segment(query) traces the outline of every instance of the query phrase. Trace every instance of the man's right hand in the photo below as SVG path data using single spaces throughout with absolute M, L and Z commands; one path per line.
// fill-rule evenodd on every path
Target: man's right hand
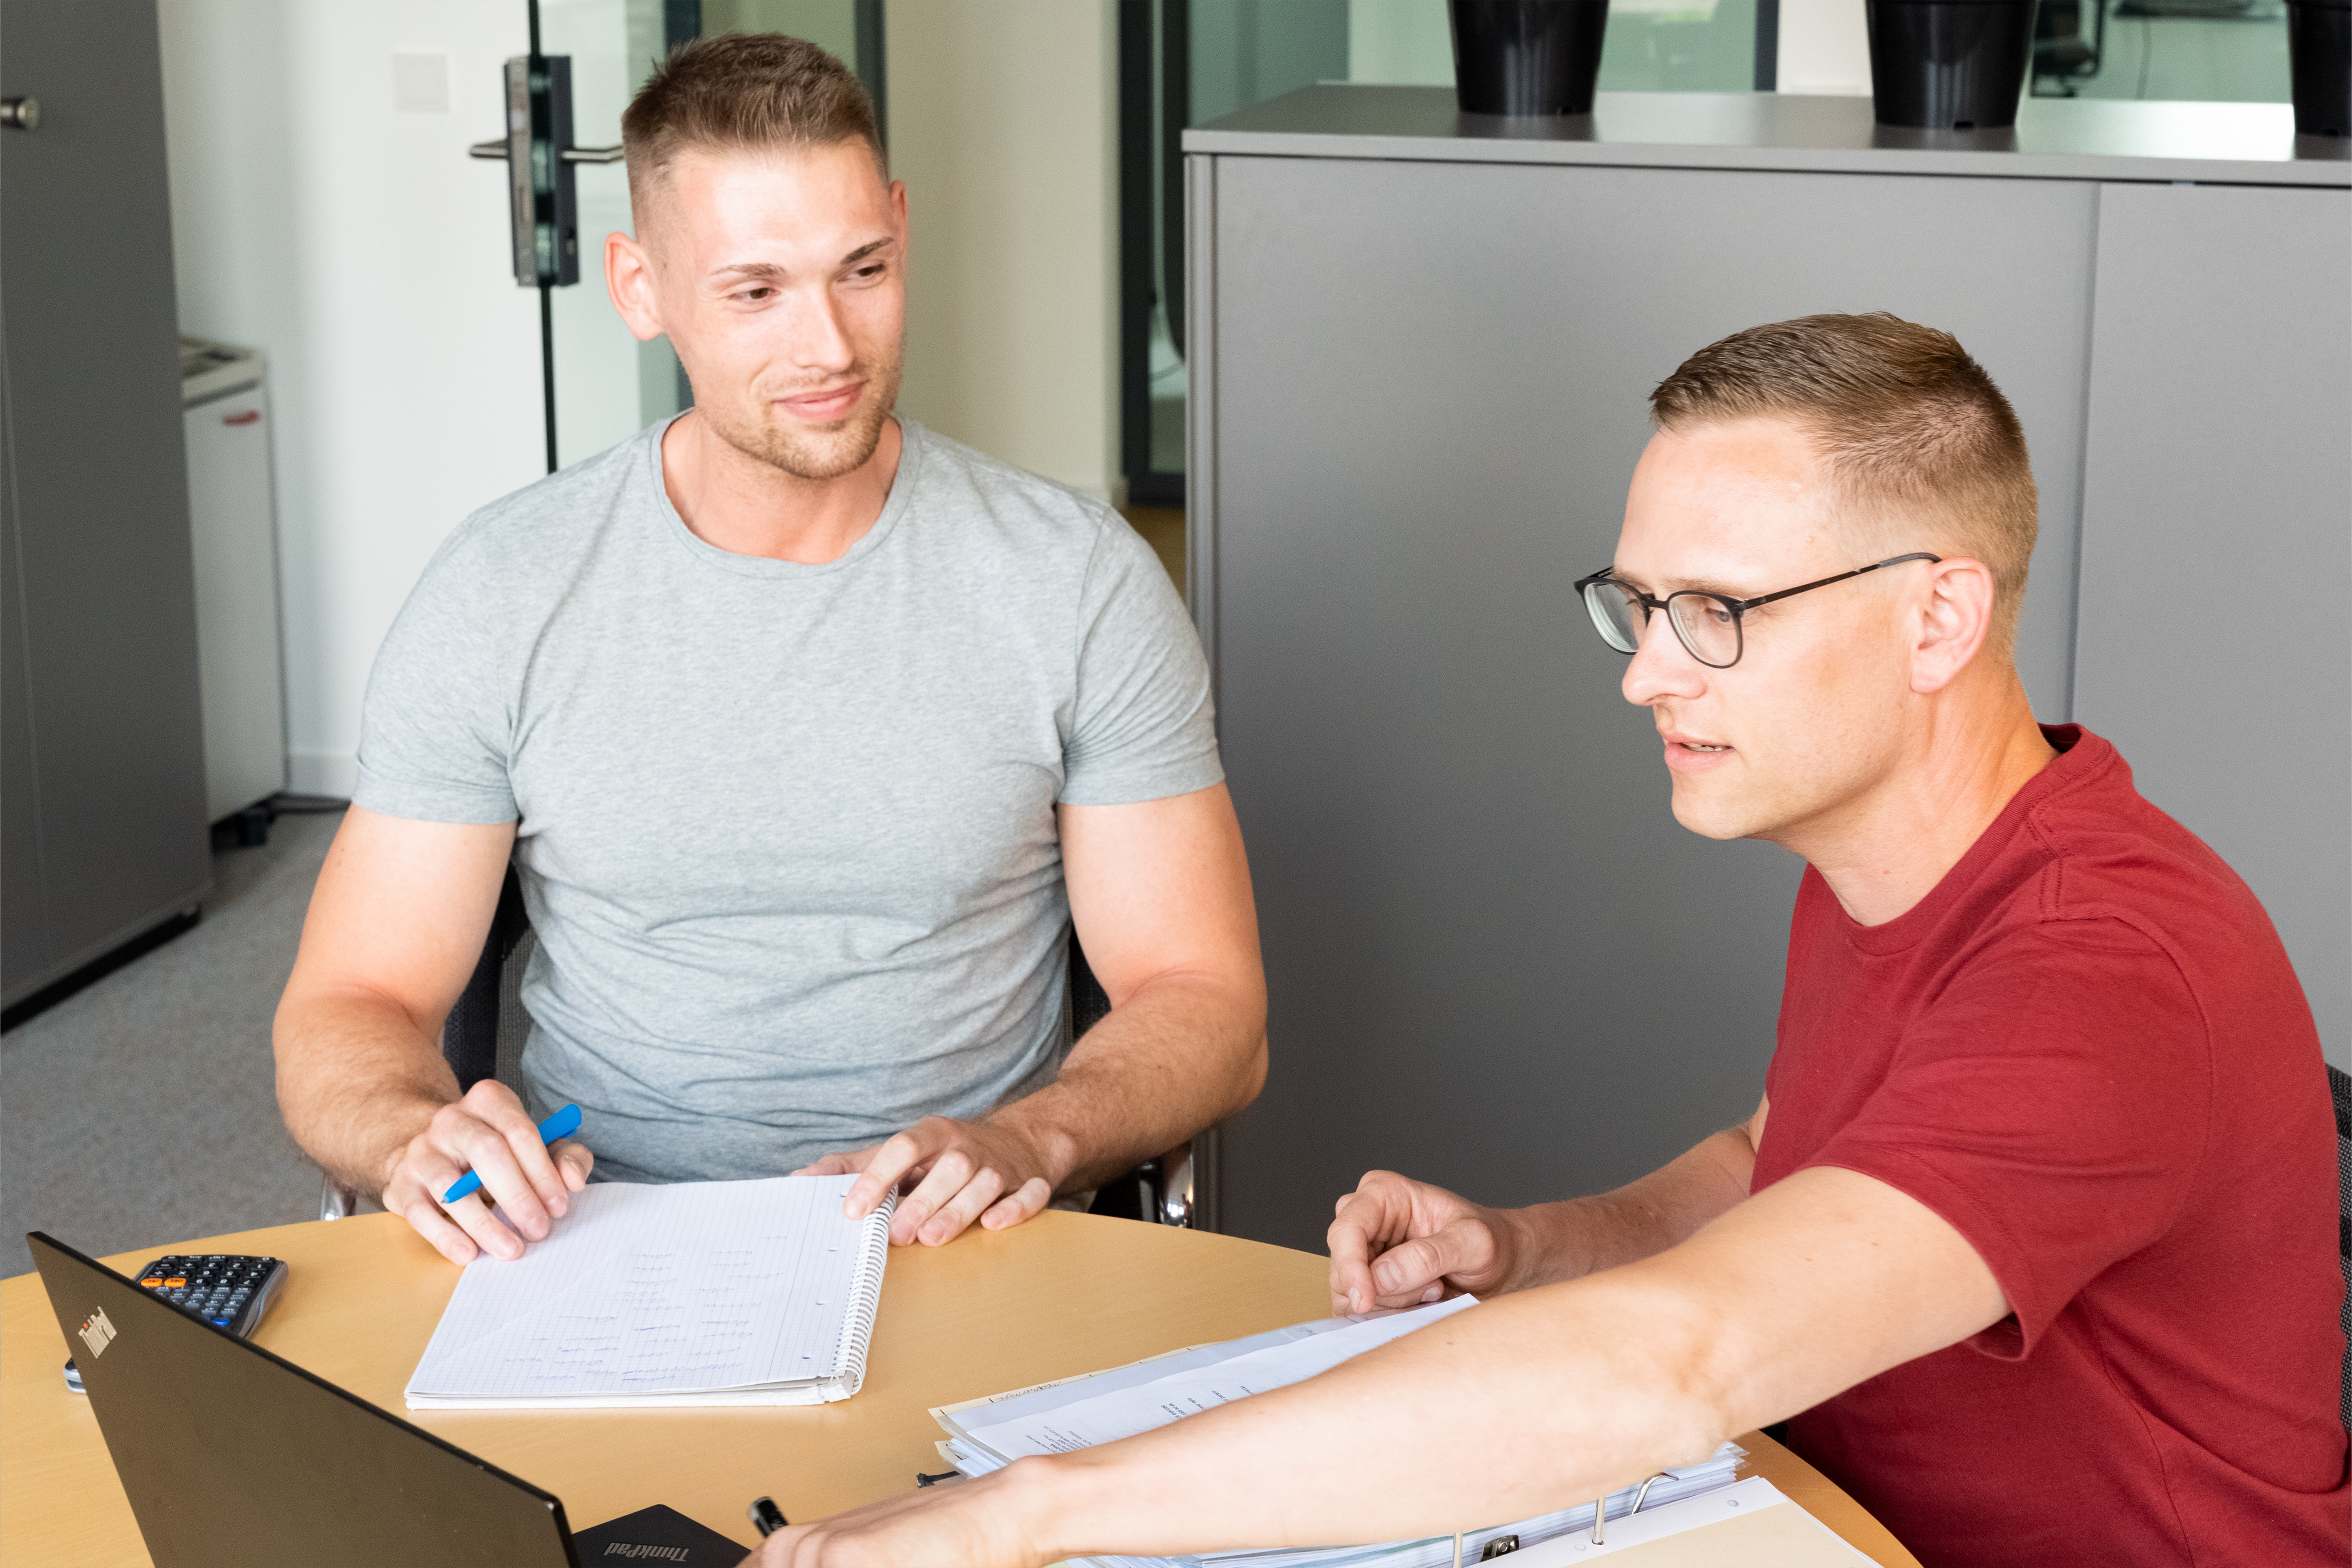
M 583 1188 L 594 1159 L 589 1148 L 574 1140 L 542 1145 L 534 1122 L 510 1088 L 486 1079 L 457 1101 L 440 1107 L 424 1130 L 395 1154 L 386 1173 L 381 1200 L 452 1261 L 465 1265 L 483 1251 L 508 1262 L 522 1257 L 526 1240 L 541 1240 L 568 1208 L 569 1194 Z M 470 1170 L 481 1175 L 481 1189 L 445 1207 L 439 1196 Z
M 1517 1236 L 1505 1212 L 1478 1206 L 1449 1191 L 1384 1171 L 1367 1173 L 1355 1192 L 1339 1197 L 1328 1236 L 1334 1315 L 1361 1313 L 1376 1307 L 1401 1308 L 1439 1300 L 1450 1293 L 1492 1294 L 1513 1288 L 1517 1259 Z

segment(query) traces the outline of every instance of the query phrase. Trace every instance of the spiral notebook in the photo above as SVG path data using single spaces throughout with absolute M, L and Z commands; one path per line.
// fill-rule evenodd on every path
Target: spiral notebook
M 550 1237 L 510 1263 L 482 1258 L 467 1266 L 404 1393 L 408 1408 L 554 1408 L 815 1405 L 852 1397 L 861 1385 L 885 1270 L 895 1194 L 862 1221 L 844 1219 L 840 1209 L 854 1175 L 669 1184 L 594 1184 L 577 1194 Z

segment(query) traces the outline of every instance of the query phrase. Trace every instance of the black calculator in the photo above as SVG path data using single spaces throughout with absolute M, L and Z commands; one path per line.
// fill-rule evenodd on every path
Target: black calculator
M 287 1264 L 273 1258 L 224 1255 L 172 1255 L 154 1259 L 133 1277 L 137 1283 L 184 1310 L 240 1339 L 248 1337 L 260 1321 L 289 1274 Z M 83 1392 L 78 1368 L 70 1359 L 64 1367 L 67 1384 L 76 1392 Z

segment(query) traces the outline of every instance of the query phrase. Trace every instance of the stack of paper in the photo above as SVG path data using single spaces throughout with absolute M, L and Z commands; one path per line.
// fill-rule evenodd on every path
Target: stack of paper
M 885 1269 L 895 1195 L 861 1221 L 843 1218 L 842 1205 L 854 1175 L 656 1185 L 597 1183 L 572 1197 L 566 1216 L 513 1263 L 481 1258 L 467 1266 L 404 1393 L 409 1408 L 455 1408 L 812 1405 L 851 1397 L 860 1386 Z
M 951 1436 L 939 1447 L 950 1463 L 967 1476 L 985 1474 L 1024 1456 L 1072 1451 L 1155 1428 L 1239 1398 L 1297 1383 L 1475 1303 L 1465 1297 L 1410 1310 L 1310 1322 L 1221 1344 L 1194 1348 L 1093 1375 L 932 1412 Z M 1110 1557 L 1091 1560 L 1127 1568 L 1450 1568 L 1456 1539 L 1449 1536 L 1357 1546 L 1234 1551 L 1171 1560 Z M 1523 1549 L 1593 1522 L 1594 1504 L 1587 1503 L 1535 1518 L 1465 1531 L 1463 1560 L 1475 1561 L 1490 1540 L 1516 1534 Z M 1705 1463 L 1675 1470 L 1650 1485 L 1643 1510 L 1729 1485 L 1744 1450 L 1727 1442 Z M 1606 1500 L 1611 1521 L 1630 1510 L 1637 1488 L 1629 1487 Z

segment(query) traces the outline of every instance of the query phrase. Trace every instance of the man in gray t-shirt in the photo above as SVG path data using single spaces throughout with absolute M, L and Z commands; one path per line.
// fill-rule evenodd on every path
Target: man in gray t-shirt
M 607 251 L 614 301 L 641 337 L 668 332 L 695 384 L 697 408 L 477 512 L 443 544 L 383 642 L 367 692 L 354 807 L 323 873 L 278 1026 L 281 1099 L 297 1138 L 332 1173 L 383 1197 L 453 1258 L 520 1255 L 523 1237 L 541 1236 L 587 1174 L 655 1182 L 862 1170 L 855 1207 L 906 1180 L 895 1238 L 942 1242 L 975 1220 L 999 1227 L 1176 1142 L 1252 1097 L 1264 1072 L 1264 1003 L 1245 869 L 1215 749 L 1205 664 L 1181 603 L 1150 549 L 1108 508 L 896 418 L 905 195 L 881 171 L 861 92 L 829 56 L 792 39 L 736 37 L 694 46 L 660 69 L 625 121 L 640 236 Z M 532 1024 L 518 1095 L 492 1082 L 459 1098 L 434 1040 L 472 964 L 510 856 L 539 940 L 521 992 Z M 1073 920 L 1114 1009 L 1065 1059 L 1064 967 Z M 546 1152 L 532 1123 L 566 1102 L 583 1110 L 581 1138 Z M 487 1194 L 444 1205 L 438 1194 L 471 1168 Z M 756 113 L 770 99 L 792 100 L 766 129 Z

